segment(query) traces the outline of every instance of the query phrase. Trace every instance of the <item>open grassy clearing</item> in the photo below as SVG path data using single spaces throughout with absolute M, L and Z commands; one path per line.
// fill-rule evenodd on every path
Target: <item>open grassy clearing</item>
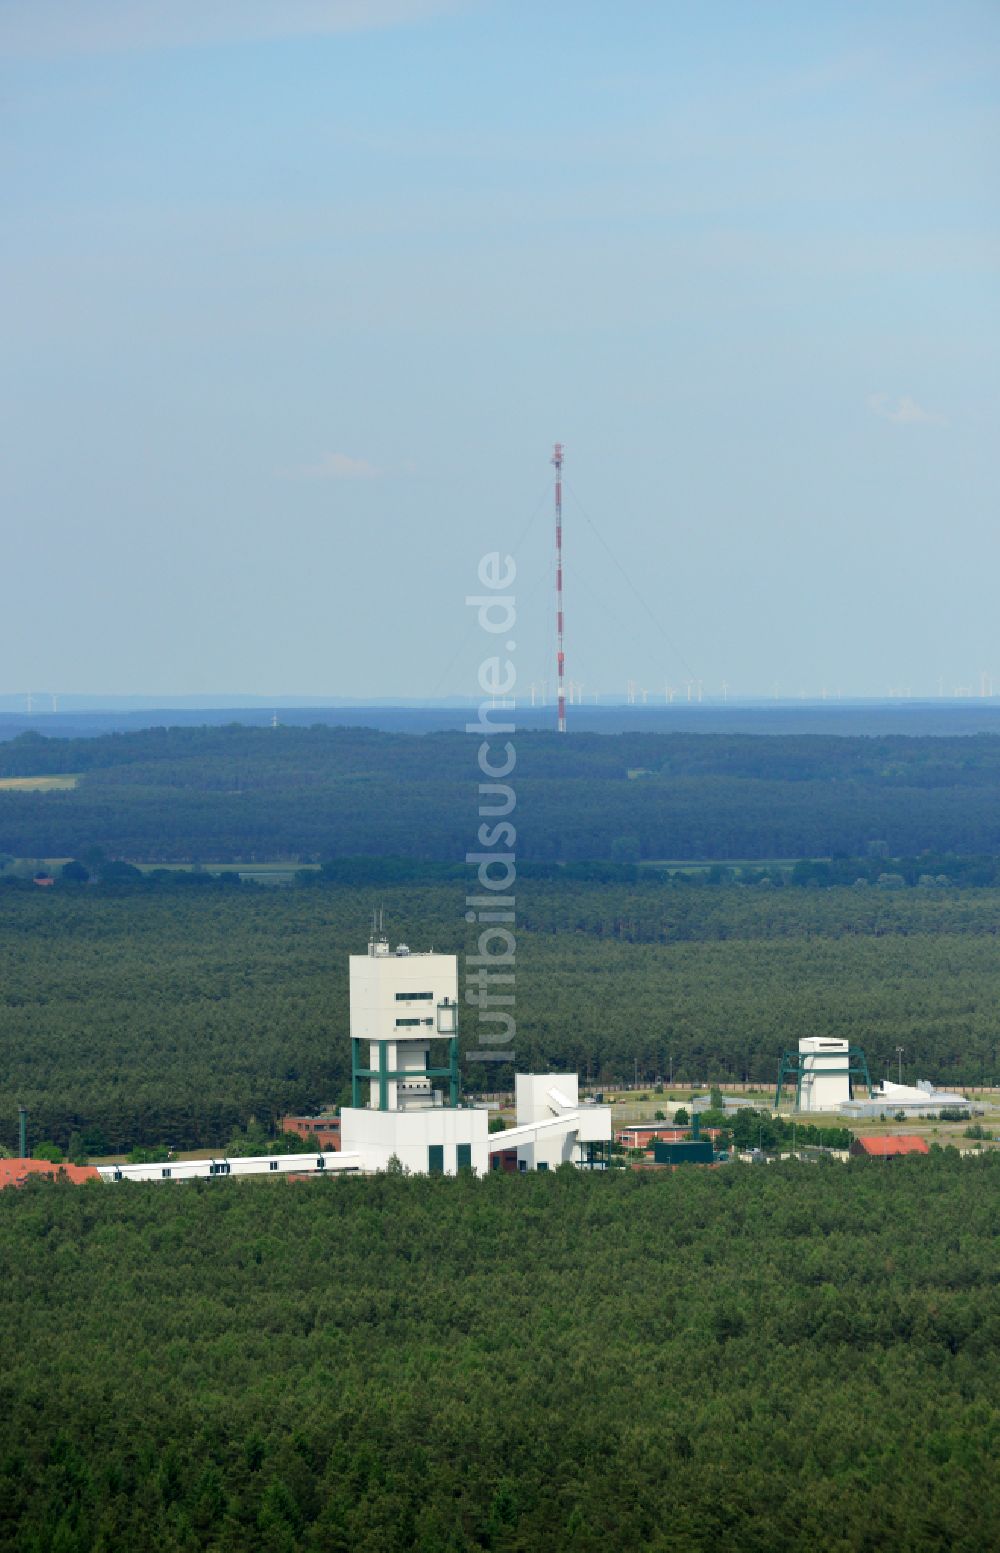
M 7 791 L 38 792 L 68 790 L 76 787 L 79 780 L 78 774 L 62 774 L 58 775 L 16 777 L 0 777 L 0 790 Z
M 186 873 L 196 870 L 216 875 L 235 874 L 243 878 L 290 880 L 300 871 L 317 872 L 320 864 L 294 861 L 249 863 L 188 861 L 182 862 L 155 862 L 127 859 L 144 874 L 159 871 Z M 56 871 L 71 859 L 67 856 L 36 858 L 14 858 L 11 867 L 42 865 Z M 0 787 L 12 786 L 11 780 L 2 779 Z M 43 779 L 54 781 L 59 779 Z
M 318 871 L 320 865 L 315 863 L 302 863 L 295 861 L 250 863 L 244 862 L 152 862 L 129 860 L 145 874 L 154 871 L 189 872 L 194 868 L 213 874 L 237 874 L 244 877 L 275 875 L 290 877 L 301 871 Z
M 830 857 L 817 856 L 808 858 L 788 857 L 749 858 L 741 856 L 732 858 L 696 859 L 687 858 L 673 859 L 639 859 L 636 865 L 641 870 L 659 871 L 673 869 L 696 873 L 707 873 L 713 868 L 721 867 L 730 868 L 778 869 L 790 872 L 796 864 L 803 861 L 814 862 L 830 862 Z

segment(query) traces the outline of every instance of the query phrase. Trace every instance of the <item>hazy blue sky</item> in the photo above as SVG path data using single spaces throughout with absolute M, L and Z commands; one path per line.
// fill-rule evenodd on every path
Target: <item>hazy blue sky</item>
M 0 7 L 3 568 L 0 690 L 434 695 L 472 689 L 481 648 L 463 602 L 483 550 L 517 546 L 521 687 L 549 672 L 552 632 L 548 459 L 554 438 L 566 442 L 567 652 L 570 675 L 603 692 L 701 676 L 708 691 L 929 689 L 1000 677 L 998 282 L 1000 5 L 953 0 L 667 3 L 469 0 L 2 0 Z

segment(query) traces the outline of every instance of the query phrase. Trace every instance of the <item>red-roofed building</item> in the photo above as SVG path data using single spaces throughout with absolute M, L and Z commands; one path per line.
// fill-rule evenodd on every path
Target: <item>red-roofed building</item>
M 299 1135 L 320 1149 L 327 1148 L 337 1151 L 341 1148 L 341 1127 L 340 1118 L 327 1115 L 314 1116 L 298 1115 L 282 1117 L 278 1124 L 280 1131 Z
M 88 1180 L 100 1180 L 99 1170 L 92 1166 L 79 1166 L 68 1163 L 53 1163 L 42 1159 L 14 1158 L 0 1160 L 0 1189 L 10 1186 L 23 1186 L 31 1175 L 59 1177 L 78 1185 Z
M 856 1137 L 849 1148 L 852 1156 L 887 1160 L 911 1154 L 925 1155 L 929 1154 L 929 1146 L 923 1138 L 915 1135 L 872 1135 Z

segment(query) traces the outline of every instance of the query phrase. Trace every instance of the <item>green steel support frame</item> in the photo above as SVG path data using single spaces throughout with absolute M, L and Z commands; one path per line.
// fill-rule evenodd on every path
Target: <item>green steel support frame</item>
M 388 1081 L 411 1079 L 415 1076 L 414 1070 L 389 1070 L 388 1065 L 387 1042 L 381 1041 L 377 1042 L 352 1038 L 352 1106 L 356 1108 L 360 1105 L 360 1083 L 364 1080 L 379 1080 L 379 1110 L 388 1110 Z M 449 1048 L 448 1067 L 427 1067 L 420 1075 L 429 1078 L 440 1078 L 449 1080 L 449 1105 L 453 1108 L 457 1107 L 460 1099 L 459 1050 L 458 1035 L 447 1037 Z M 379 1065 L 376 1069 L 362 1065 L 361 1047 L 377 1045 L 379 1050 Z
M 580 1155 L 579 1163 L 592 1169 L 598 1166 L 602 1166 L 606 1169 L 610 1169 L 614 1162 L 612 1152 L 612 1145 L 610 1140 L 599 1140 L 578 1144 Z
M 846 1070 L 840 1065 L 827 1066 L 811 1065 L 807 1068 L 803 1064 L 813 1054 L 785 1051 L 782 1056 L 774 1103 L 775 1110 L 780 1109 L 783 1087 L 793 1076 L 796 1080 L 795 1111 L 801 1110 L 801 1094 L 802 1080 L 805 1074 L 843 1074 Z M 870 1074 L 865 1054 L 861 1048 L 849 1047 L 847 1072 L 849 1083 L 849 1095 L 853 1098 L 852 1076 L 862 1077 L 870 1094 L 872 1086 Z

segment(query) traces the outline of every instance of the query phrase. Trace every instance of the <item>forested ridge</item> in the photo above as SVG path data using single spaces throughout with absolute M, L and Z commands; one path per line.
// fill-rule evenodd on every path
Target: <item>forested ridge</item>
M 15 1553 L 197 1553 L 475 1553 L 605 1553 L 606 1548 L 783 1550 L 944 1549 L 975 1553 L 999 1543 L 1000 1160 L 961 1161 L 949 1153 L 898 1165 L 800 1166 L 638 1175 L 431 1178 L 67 1188 L 44 1182 L 0 1195 L 0 1297 L 6 1349 L 0 1380 L 0 1547 Z
M 558 735 L 520 730 L 515 736 L 518 854 L 528 860 L 866 856 L 873 847 L 896 857 L 921 852 L 1000 855 L 1000 736 L 947 737 L 682 734 Z M 0 745 L 0 778 L 76 773 L 80 783 L 73 791 L 0 792 L 0 851 L 16 856 L 76 856 L 85 846 L 101 846 L 114 856 L 152 860 L 312 859 L 389 854 L 452 861 L 475 849 L 479 738 L 459 733 L 412 735 L 329 727 L 255 728 L 238 726 L 175 728 L 65 740 L 26 734 Z
M 34 1137 L 52 1137 L 64 1147 L 72 1131 L 99 1126 L 113 1149 L 157 1141 L 192 1147 L 220 1145 L 253 1115 L 268 1123 L 288 1109 L 346 1100 L 348 1071 L 347 956 L 364 949 L 372 905 L 384 901 L 392 939 L 449 952 L 473 951 L 475 930 L 464 921 L 465 885 L 458 880 L 424 887 L 405 882 L 380 893 L 339 882 L 302 890 L 72 888 L 0 890 L 0 1143 L 16 1142 L 16 1104 L 29 1106 Z M 606 1083 L 672 1072 L 678 1081 L 749 1080 L 773 1084 L 782 1052 L 804 1034 L 844 1035 L 866 1049 L 875 1078 L 895 1069 L 895 1045 L 906 1046 L 908 1071 L 949 1085 L 997 1082 L 997 1008 L 1000 1003 L 1000 890 L 657 889 L 562 878 L 518 882 L 516 1064 L 522 1070 L 574 1071 Z M 462 1014 L 463 1049 L 479 1045 L 474 1008 Z M 483 1071 L 466 1065 L 466 1081 L 485 1082 Z

